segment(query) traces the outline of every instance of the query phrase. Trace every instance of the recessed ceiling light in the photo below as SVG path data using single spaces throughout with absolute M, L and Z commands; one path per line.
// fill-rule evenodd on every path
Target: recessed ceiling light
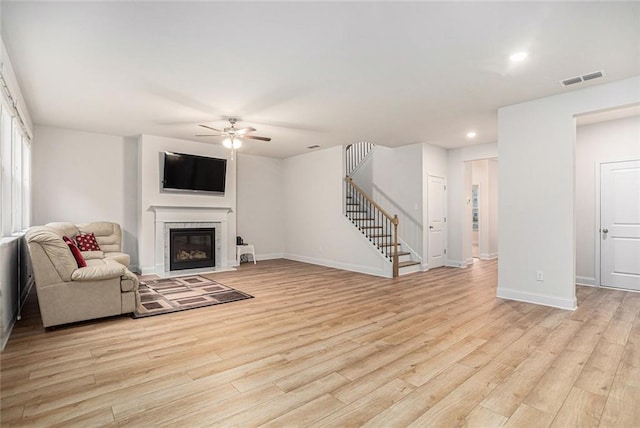
M 513 62 L 520 62 L 527 58 L 528 54 L 527 52 L 518 52 L 516 53 L 515 53 L 510 56 L 510 60 Z
M 472 139 L 476 137 L 476 135 L 477 135 L 475 131 L 471 131 L 466 134 L 467 138 L 468 138 Z

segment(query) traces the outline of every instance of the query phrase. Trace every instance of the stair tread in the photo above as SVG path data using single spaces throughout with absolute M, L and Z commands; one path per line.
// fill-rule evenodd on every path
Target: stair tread
M 402 251 L 401 251 L 396 254 L 399 256 L 410 255 L 410 252 Z M 396 253 L 393 253 L 389 255 L 393 256 L 396 255 L 394 254 Z
M 402 262 L 399 262 L 398 265 L 399 268 L 416 265 L 420 264 L 420 262 L 416 261 L 406 261 Z

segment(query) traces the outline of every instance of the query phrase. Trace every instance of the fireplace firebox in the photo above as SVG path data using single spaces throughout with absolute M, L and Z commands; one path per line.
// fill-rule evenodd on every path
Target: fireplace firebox
M 169 229 L 170 271 L 178 270 L 201 268 L 215 266 L 215 228 L 179 228 L 179 229 Z

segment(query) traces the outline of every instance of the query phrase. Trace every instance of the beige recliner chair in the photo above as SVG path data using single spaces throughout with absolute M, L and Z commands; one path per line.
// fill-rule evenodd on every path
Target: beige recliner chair
M 77 263 L 68 246 L 57 232 L 51 228 L 43 226 L 37 226 L 29 229 L 26 235 L 33 268 L 41 315 L 44 327 L 45 327 L 133 312 L 139 302 L 138 287 L 139 282 L 137 277 L 115 258 L 105 257 L 98 259 L 87 260 L 87 267 L 78 268 Z

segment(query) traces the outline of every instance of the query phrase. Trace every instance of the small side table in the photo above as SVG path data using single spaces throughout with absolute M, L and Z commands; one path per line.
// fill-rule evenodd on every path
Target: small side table
M 253 259 L 253 263 L 256 264 L 256 259 L 254 245 L 252 244 L 246 244 L 244 245 L 237 245 L 237 259 L 239 264 L 240 260 L 240 259 L 243 254 L 248 254 L 252 255 Z

